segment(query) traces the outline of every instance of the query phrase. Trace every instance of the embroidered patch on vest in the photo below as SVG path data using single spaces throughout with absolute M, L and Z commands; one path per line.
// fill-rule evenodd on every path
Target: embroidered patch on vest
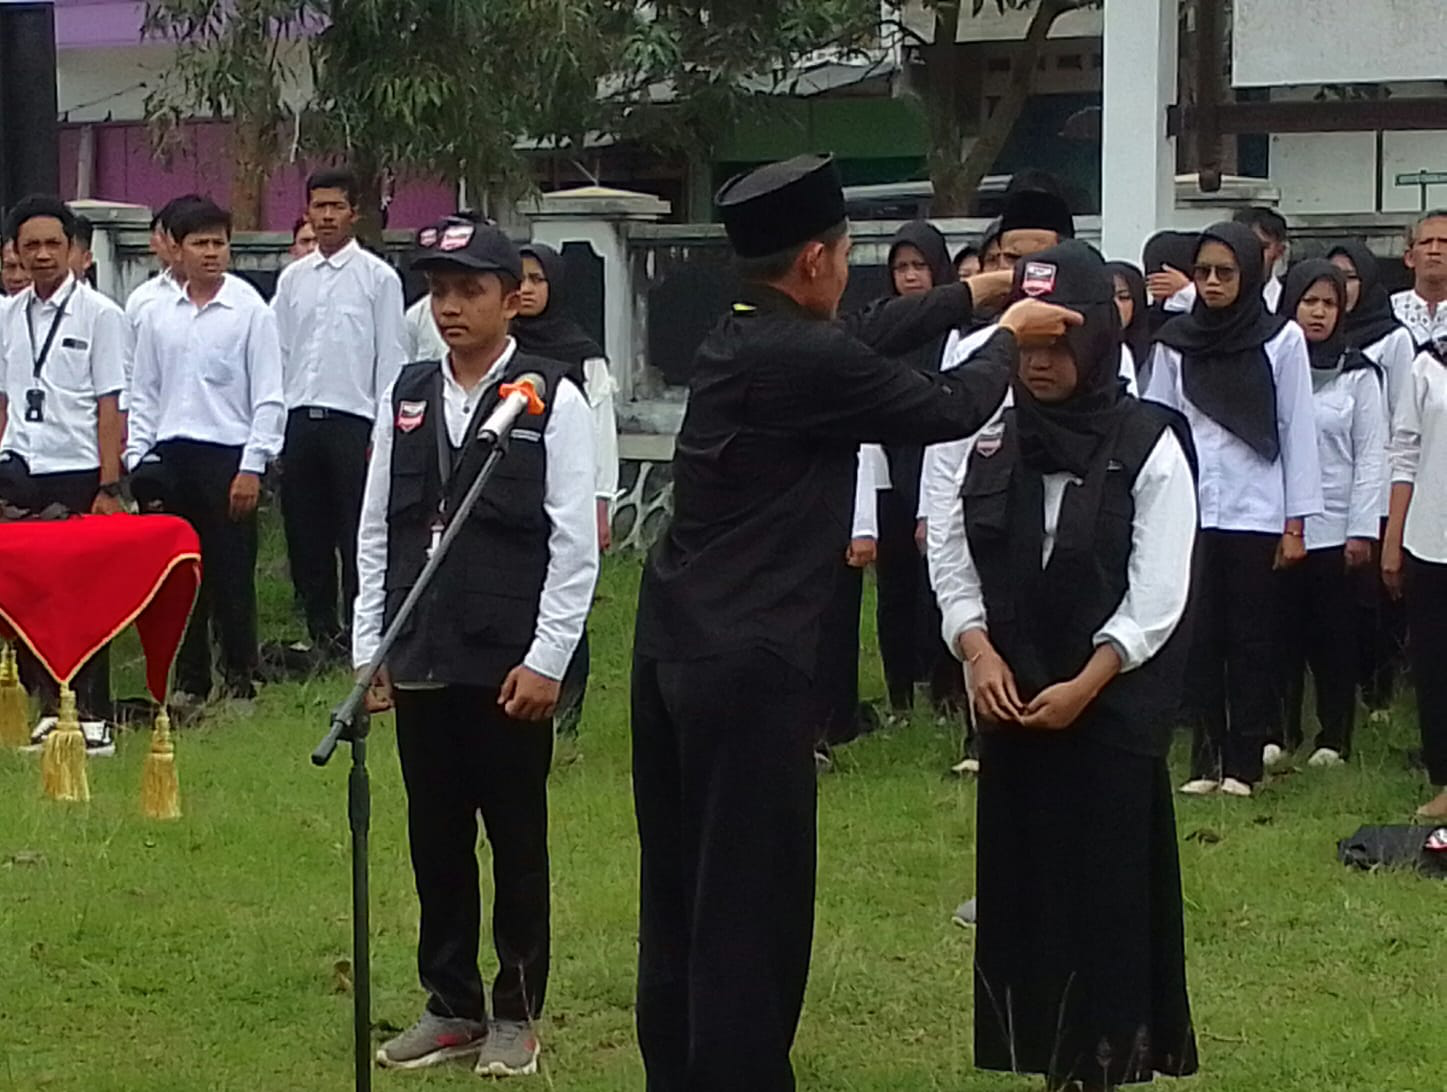
M 1055 289 L 1057 272 L 1057 267 L 1053 264 L 1041 262 L 1026 262 L 1022 280 L 1021 289 L 1026 296 L 1035 297 L 1047 295 Z
M 402 432 L 409 433 L 422 425 L 424 421 L 427 405 L 426 401 L 404 401 L 399 402 L 396 426 Z
M 977 438 L 974 449 L 980 456 L 988 458 L 999 451 L 1003 443 L 1004 427 L 1002 423 L 990 427 L 982 431 Z

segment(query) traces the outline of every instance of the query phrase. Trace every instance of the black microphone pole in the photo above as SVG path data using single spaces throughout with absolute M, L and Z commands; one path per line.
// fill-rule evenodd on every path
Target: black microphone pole
M 507 447 L 508 435 L 521 413 L 540 414 L 543 408 L 539 397 L 545 386 L 540 376 L 527 375 L 502 389 L 503 398 L 479 430 L 477 442 L 488 446 L 488 456 L 454 511 L 448 515 L 444 532 L 394 619 L 384 632 L 370 664 L 360 676 L 344 701 L 332 712 L 329 731 L 310 756 L 314 766 L 326 766 L 340 741 L 350 744 L 352 761 L 348 778 L 348 820 L 351 837 L 353 925 L 353 1005 L 355 1092 L 370 1092 L 373 1057 L 371 1042 L 368 848 L 371 805 L 366 753 L 370 721 L 364 702 L 366 692 L 428 588 Z M 531 394 L 519 388 L 531 386 Z M 447 427 L 439 420 L 434 427 Z

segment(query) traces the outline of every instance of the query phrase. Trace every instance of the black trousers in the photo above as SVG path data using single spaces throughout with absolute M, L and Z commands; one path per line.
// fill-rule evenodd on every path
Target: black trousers
M 1355 716 L 1355 633 L 1357 618 L 1352 590 L 1358 574 L 1347 570 L 1341 546 L 1311 551 L 1303 562 L 1279 575 L 1281 616 L 1278 628 L 1284 715 L 1280 731 L 1272 740 L 1294 750 L 1303 742 L 1302 718 L 1306 669 L 1309 664 L 1316 693 L 1316 708 L 1321 730 L 1315 746 L 1331 748 L 1345 756 L 1349 755 Z
M 1353 576 L 1357 615 L 1356 645 L 1357 651 L 1357 677 L 1364 704 L 1373 709 L 1386 709 L 1392 704 L 1397 679 L 1406 667 L 1406 608 L 1403 602 L 1393 598 L 1384 586 L 1381 576 L 1379 548 L 1374 545 L 1372 563 L 1358 570 Z M 1386 523 L 1383 519 L 1381 526 L 1384 538 Z
M 962 672 L 942 639 L 940 614 L 929 580 L 927 563 L 915 542 L 916 517 L 910 496 L 892 489 L 878 492 L 879 523 L 876 620 L 882 662 L 890 704 L 897 712 L 912 708 L 914 683 L 928 681 L 932 700 L 937 707 L 965 707 Z
M 1277 659 L 1275 641 L 1280 585 L 1273 564 L 1280 536 L 1262 533 L 1206 530 L 1199 533 L 1194 555 L 1193 598 L 1194 624 L 1187 680 L 1187 707 L 1194 726 L 1192 776 L 1198 778 L 1230 777 L 1252 785 L 1263 777 L 1262 752 L 1265 743 L 1278 734 Z
M 836 571 L 833 593 L 821 621 L 815 673 L 813 683 L 815 706 L 812 714 L 817 744 L 841 745 L 857 738 L 861 731 L 859 712 L 859 692 L 860 616 L 863 587 L 863 570 L 850 567 L 841 560 Z
M 202 554 L 202 579 L 195 606 L 177 658 L 175 688 L 205 698 L 212 688 L 212 630 L 220 643 L 222 674 L 226 691 L 236 696 L 251 696 L 258 662 L 257 614 L 255 575 L 258 543 L 256 515 L 238 522 L 229 518 L 230 486 L 239 469 L 242 448 L 177 439 L 156 445 L 167 483 L 163 502 L 166 511 L 186 519 L 198 533 Z
M 291 411 L 286 428 L 281 494 L 282 509 L 291 576 L 305 613 L 309 636 L 318 645 L 336 644 L 348 626 L 357 591 L 356 546 L 365 483 L 371 424 L 366 419 L 337 411 L 301 408 Z M 341 607 L 339 615 L 339 566 Z
M 487 1016 L 478 961 L 482 917 L 477 847 L 479 811 L 492 854 L 494 885 L 492 931 L 499 967 L 492 989 L 492 1015 L 500 1020 L 527 1021 L 542 1014 L 549 969 L 550 929 L 547 782 L 553 747 L 552 723 L 511 720 L 497 704 L 497 688 L 450 687 L 396 692 L 397 743 L 408 800 L 408 835 L 420 912 L 418 963 L 421 985 L 429 993 L 428 1009 L 437 1015 L 482 1020 Z
M 98 469 L 37 475 L 25 473 L 7 477 L 7 498 L 12 504 L 33 511 L 38 511 L 58 503 L 78 515 L 88 513 L 96 497 L 100 480 Z M 73 682 L 80 719 L 111 719 L 114 714 L 110 688 L 109 646 L 99 651 L 81 667 Z M 22 682 L 30 693 L 37 696 L 44 715 L 54 715 L 58 710 L 60 685 L 21 642 L 16 650 Z
M 637 1018 L 648 1092 L 788 1092 L 795 1087 L 789 1056 L 803 1002 L 812 942 L 816 855 L 815 772 L 808 677 L 768 652 L 749 651 L 689 662 L 659 662 L 635 654 L 632 684 L 633 778 L 641 851 L 640 945 Z
M 1406 598 L 1409 637 L 1408 650 L 1416 693 L 1424 763 L 1433 786 L 1447 787 L 1447 670 L 1443 669 L 1447 661 L 1447 565 L 1425 562 L 1408 553 L 1405 558 L 1407 583 Z

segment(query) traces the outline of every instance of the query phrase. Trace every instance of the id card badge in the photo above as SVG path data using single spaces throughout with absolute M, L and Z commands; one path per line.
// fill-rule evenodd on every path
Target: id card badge
M 41 389 L 28 389 L 26 393 L 26 401 L 24 415 L 25 423 L 44 423 L 44 411 L 45 391 Z
M 430 535 L 430 540 L 426 555 L 428 560 L 430 561 L 438 548 L 444 531 L 444 526 L 440 519 L 436 519 L 431 526 Z

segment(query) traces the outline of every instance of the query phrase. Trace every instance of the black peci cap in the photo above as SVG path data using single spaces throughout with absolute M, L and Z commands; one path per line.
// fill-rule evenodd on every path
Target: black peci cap
M 715 198 L 730 241 L 738 256 L 744 258 L 768 257 L 816 238 L 847 219 L 841 179 L 832 155 L 807 155 L 768 165 L 732 179 L 722 187 Z
M 520 281 L 522 277 L 522 260 L 519 250 L 502 230 L 492 225 L 475 223 L 458 217 L 450 217 L 418 232 L 416 243 L 419 251 L 410 268 L 420 272 L 489 272 L 506 273 Z
M 1067 202 L 1057 194 L 1044 189 L 1024 188 L 1007 195 L 1000 220 L 1000 234 L 1015 230 L 1046 230 L 1056 232 L 1062 240 L 1073 238 L 1075 233 L 1074 221 Z

